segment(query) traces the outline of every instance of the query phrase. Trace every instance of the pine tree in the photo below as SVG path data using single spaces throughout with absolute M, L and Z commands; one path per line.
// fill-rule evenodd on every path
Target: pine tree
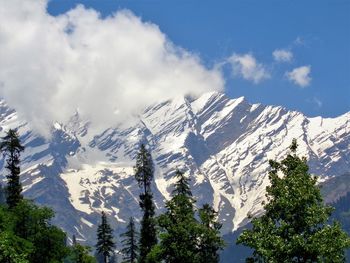
M 168 263 L 176 263 L 180 262 L 185 263 L 195 263 L 199 262 L 198 246 L 198 242 L 200 230 L 200 226 L 198 222 L 195 218 L 194 200 L 191 193 L 189 183 L 189 179 L 185 177 L 183 173 L 179 171 L 176 171 L 177 182 L 175 184 L 175 188 L 173 192 L 171 200 L 166 202 L 166 207 L 167 211 L 162 215 L 160 215 L 158 221 L 162 231 L 160 235 L 160 243 L 153 249 L 148 258 L 151 261 L 158 261 L 163 260 Z
M 148 150 L 146 148 L 144 144 L 141 144 L 141 146 L 136 158 L 136 164 L 134 168 L 135 176 L 136 179 L 140 187 L 143 188 L 143 193 L 145 194 L 151 192 L 151 185 L 153 178 L 154 171 L 154 167 L 152 157 Z
M 202 263 L 218 263 L 220 258 L 218 252 L 224 248 L 224 242 L 220 235 L 220 230 L 223 225 L 217 221 L 218 213 L 208 204 L 204 204 L 202 208 L 199 211 L 199 216 L 201 224 L 201 231 L 199 247 L 199 261 Z
M 138 244 L 137 243 L 138 239 L 138 235 L 139 235 L 136 229 L 133 217 L 130 217 L 129 223 L 127 227 L 127 229 L 125 233 L 121 234 L 122 239 L 123 248 L 121 251 L 123 255 L 123 263 L 135 263 L 137 260 L 139 252 Z
M 19 136 L 16 130 L 10 129 L 2 139 L 2 141 L 0 144 L 0 150 L 3 152 L 6 159 L 6 165 L 5 167 L 10 173 L 6 176 L 8 181 L 7 184 L 7 192 L 6 201 L 9 207 L 12 208 L 16 206 L 23 197 L 21 193 L 22 192 L 22 188 L 19 177 L 20 173 L 20 169 L 19 165 L 20 161 L 20 154 L 24 149 L 20 142 Z
M 54 217 L 54 213 L 50 208 L 36 206 L 33 202 L 23 198 L 21 193 L 22 189 L 19 178 L 20 170 L 20 154 L 24 149 L 20 142 L 17 131 L 10 129 L 2 139 L 3 140 L 0 144 L 0 150 L 3 151 L 6 159 L 6 167 L 9 171 L 9 175 L 7 175 L 8 183 L 6 194 L 6 200 L 8 207 L 4 206 L 0 206 L 0 230 L 1 234 L 0 241 L 0 262 L 40 262 L 44 263 L 55 262 L 61 262 L 69 255 L 69 250 L 66 245 L 66 235 L 62 230 L 55 226 L 51 225 L 50 221 Z
M 106 214 L 103 211 L 101 217 L 102 221 L 100 225 L 98 226 L 97 235 L 97 241 L 96 248 L 98 253 L 102 254 L 104 259 L 104 263 L 107 263 L 109 258 L 113 253 L 113 250 L 115 246 L 115 244 L 113 240 L 113 231 L 110 226 L 107 220 Z
M 311 176 L 308 172 L 308 166 L 305 158 L 300 158 L 296 156 L 297 143 L 294 139 L 290 148 L 291 152 L 282 162 L 270 161 L 271 170 L 269 173 L 270 185 L 266 189 L 267 202 L 264 206 L 265 214 L 258 218 L 252 220 L 252 229 L 244 231 L 238 239 L 237 243 L 251 247 L 254 251 L 252 257 L 247 259 L 247 262 L 267 262 L 271 263 L 290 262 L 345 262 L 344 253 L 344 249 L 350 246 L 350 240 L 346 233 L 342 231 L 339 224 L 334 221 L 331 225 L 328 221 L 332 208 L 324 205 L 319 187 L 316 184 L 318 178 Z
M 143 216 L 141 221 L 141 225 L 139 246 L 140 248 L 139 263 L 145 263 L 147 255 L 151 250 L 153 246 L 157 244 L 156 226 L 154 217 L 155 213 L 155 207 L 153 201 L 153 197 L 151 189 L 151 185 L 153 178 L 154 174 L 154 170 L 153 163 L 151 155 L 147 150 L 143 144 L 142 144 L 136 158 L 136 164 L 134 168 L 135 173 L 135 177 L 140 187 L 144 191 L 140 195 L 140 206 L 143 212 Z

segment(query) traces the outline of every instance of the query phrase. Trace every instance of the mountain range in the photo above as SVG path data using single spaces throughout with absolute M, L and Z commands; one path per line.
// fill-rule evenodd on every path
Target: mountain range
M 219 220 L 223 223 L 222 234 L 230 234 L 243 227 L 249 222 L 247 215 L 260 215 L 263 211 L 261 202 L 265 199 L 265 188 L 268 184 L 269 159 L 280 160 L 285 157 L 293 138 L 297 139 L 299 145 L 297 153 L 307 158 L 311 173 L 317 175 L 321 184 L 325 185 L 325 200 L 331 204 L 350 192 L 350 184 L 339 178 L 348 178 L 350 170 L 350 111 L 336 118 L 308 117 L 298 111 L 291 111 L 279 106 L 270 106 L 259 104 L 250 104 L 244 97 L 232 99 L 221 93 L 212 92 L 204 94 L 198 98 L 180 97 L 153 105 L 146 109 L 129 124 L 117 124 L 113 127 L 104 127 L 98 130 L 92 128 L 93 124 L 80 118 L 78 113 L 74 114 L 67 123 L 52 123 L 50 138 L 44 138 L 31 129 L 31 125 L 19 116 L 4 100 L 0 100 L 0 128 L 2 133 L 10 128 L 17 128 L 25 149 L 21 157 L 22 172 L 21 179 L 25 196 L 40 204 L 52 207 L 56 213 L 54 223 L 63 228 L 71 238 L 74 233 L 78 240 L 94 246 L 101 210 L 108 214 L 112 226 L 116 231 L 116 236 L 123 231 L 130 216 L 140 219 L 141 214 L 138 203 L 139 188 L 133 176 L 133 168 L 135 157 L 141 143 L 147 145 L 155 164 L 155 175 L 153 187 L 155 202 L 159 212 L 163 210 L 165 200 L 170 199 L 175 170 L 181 168 L 191 179 L 191 187 L 198 207 L 205 203 L 212 204 L 215 209 L 219 211 Z M 5 184 L 4 160 L 0 158 L 1 179 Z

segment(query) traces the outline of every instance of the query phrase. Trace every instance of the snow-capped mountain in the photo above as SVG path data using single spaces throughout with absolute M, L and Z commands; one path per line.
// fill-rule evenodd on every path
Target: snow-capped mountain
M 165 200 L 170 197 L 175 169 L 183 169 L 191 178 L 192 189 L 198 205 L 208 202 L 218 210 L 223 227 L 223 233 L 228 233 L 247 223 L 247 214 L 259 214 L 262 210 L 261 202 L 265 199 L 265 188 L 268 183 L 268 159 L 280 159 L 284 157 L 293 138 L 298 138 L 299 154 L 308 157 L 311 172 L 320 176 L 321 180 L 344 174 L 350 170 L 350 112 L 336 118 L 309 118 L 299 112 L 287 110 L 281 107 L 250 104 L 243 98 L 231 99 L 220 93 L 207 93 L 196 99 L 192 99 L 181 97 L 152 106 L 146 109 L 130 127 L 109 127 L 100 132 L 92 131 L 88 122 L 82 122 L 77 114 L 72 117 L 69 123 L 53 125 L 51 139 L 45 139 L 35 134 L 31 129 L 29 124 L 19 118 L 15 112 L 2 100 L 0 106 L 0 121 L 1 131 L 17 127 L 26 150 L 22 156 L 22 182 L 25 195 L 39 203 L 52 207 L 56 212 L 55 224 L 60 225 L 70 236 L 74 234 L 81 240 L 94 245 L 96 226 L 100 218 L 100 213 L 103 209 L 110 217 L 110 221 L 118 234 L 123 231 L 129 216 L 141 217 L 138 202 L 139 188 L 133 177 L 134 158 L 141 142 L 149 146 L 155 163 L 156 171 L 153 189 L 157 207 L 162 209 Z M 6 172 L 2 168 L 2 177 Z

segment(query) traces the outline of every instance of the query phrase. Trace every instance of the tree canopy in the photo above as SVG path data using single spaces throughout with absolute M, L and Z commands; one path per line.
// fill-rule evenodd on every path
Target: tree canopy
M 141 222 L 140 236 L 139 243 L 139 263 L 144 263 L 146 259 L 147 255 L 151 250 L 153 246 L 157 244 L 157 240 L 156 223 L 154 218 L 155 214 L 155 206 L 153 200 L 153 195 L 151 189 L 151 184 L 153 180 L 154 174 L 154 167 L 152 157 L 150 153 L 146 148 L 144 144 L 142 144 L 136 157 L 136 164 L 134 168 L 135 177 L 140 187 L 143 191 L 140 195 L 140 200 L 139 204 L 141 209 L 142 209 L 143 215 Z
M 247 259 L 247 262 L 333 262 L 345 262 L 344 249 L 350 246 L 350 240 L 347 234 L 341 230 L 339 223 L 327 221 L 332 211 L 332 207 L 324 205 L 319 187 L 317 185 L 317 178 L 309 174 L 306 158 L 300 158 L 296 155 L 297 145 L 296 140 L 293 140 L 289 154 L 280 162 L 274 161 L 270 161 L 271 170 L 269 173 L 270 185 L 266 189 L 267 203 L 264 205 L 265 213 L 261 216 L 252 220 L 252 229 L 245 230 L 239 237 L 237 242 L 253 248 L 253 256 Z
M 105 212 L 102 212 L 101 217 L 101 223 L 98 227 L 97 234 L 97 240 L 96 249 L 98 253 L 102 254 L 104 258 L 104 262 L 107 263 L 108 258 L 113 254 L 113 251 L 115 247 L 115 244 L 113 240 L 113 231 L 108 222 Z
M 22 191 L 22 187 L 20 181 L 20 155 L 24 148 L 21 144 L 17 130 L 9 129 L 4 137 L 3 136 L 0 145 L 0 149 L 3 153 L 6 159 L 6 164 L 5 168 L 10 172 L 6 175 L 7 179 L 6 197 L 6 201 L 10 209 L 14 207 L 21 201 L 23 197 L 21 193 Z
M 121 251 L 121 252 L 123 256 L 123 263 L 136 263 L 139 253 L 139 248 L 138 244 L 139 234 L 137 230 L 135 225 L 134 218 L 130 216 L 129 222 L 127 226 L 126 232 L 125 232 L 121 234 L 123 247 Z
M 175 263 L 179 262 L 186 263 L 200 263 L 202 262 L 215 263 L 219 262 L 219 258 L 218 251 L 223 248 L 223 242 L 220 236 L 219 230 L 221 226 L 217 221 L 216 212 L 209 205 L 205 205 L 199 212 L 200 221 L 197 220 L 196 215 L 195 201 L 190 190 L 189 179 L 181 171 L 177 170 L 175 174 L 177 180 L 174 186 L 172 198 L 166 202 L 166 212 L 158 217 L 158 221 L 161 229 L 160 238 L 160 243 L 154 247 L 148 257 L 148 262 L 159 262 L 163 260 L 168 263 Z

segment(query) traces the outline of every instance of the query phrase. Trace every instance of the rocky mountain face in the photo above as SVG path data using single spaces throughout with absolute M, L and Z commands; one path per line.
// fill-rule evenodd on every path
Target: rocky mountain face
M 94 131 L 88 122 L 82 122 L 76 113 L 69 122 L 64 124 L 55 123 L 52 128 L 52 135 L 50 139 L 44 139 L 32 131 L 29 124 L 19 118 L 16 113 L 2 100 L 0 104 L 0 121 L 1 133 L 10 128 L 18 128 L 22 141 L 26 148 L 22 158 L 22 181 L 25 196 L 41 204 L 50 206 L 56 211 L 56 217 L 54 223 L 60 226 L 71 236 L 75 234 L 78 240 L 94 245 L 96 229 L 102 209 L 108 214 L 117 234 L 123 231 L 130 215 L 139 218 L 141 214 L 138 204 L 139 187 L 133 177 L 134 158 L 141 142 L 147 144 L 153 156 L 156 170 L 153 188 L 157 208 L 162 209 L 172 190 L 174 172 L 178 168 L 184 170 L 191 178 L 192 189 L 198 206 L 209 202 L 218 211 L 224 235 L 247 224 L 247 214 L 257 215 L 263 211 L 261 203 L 265 197 L 265 188 L 268 184 L 268 159 L 281 159 L 287 154 L 289 145 L 294 137 L 299 143 L 298 154 L 308 157 L 311 173 L 318 175 L 322 181 L 345 174 L 350 171 L 350 112 L 333 119 L 320 117 L 308 118 L 301 113 L 280 107 L 249 103 L 243 98 L 231 99 L 220 93 L 207 93 L 196 99 L 190 99 L 181 97 L 154 105 L 146 109 L 136 122 L 128 127 L 122 126 L 110 127 L 98 132 Z M 4 181 L 5 170 L 1 169 L 1 177 Z M 4 160 L 0 159 L 0 167 L 3 167 Z

